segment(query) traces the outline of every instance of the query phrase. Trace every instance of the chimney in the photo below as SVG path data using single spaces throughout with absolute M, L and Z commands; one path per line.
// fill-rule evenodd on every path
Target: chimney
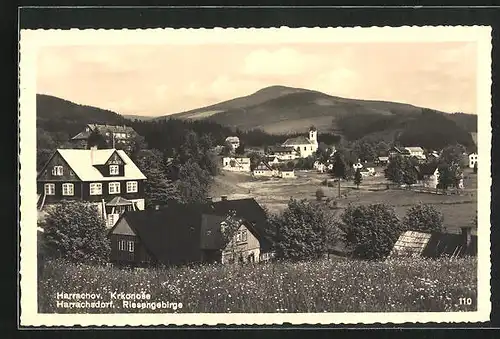
M 472 237 L 471 233 L 472 227 L 468 226 L 466 227 L 461 227 L 461 232 L 463 240 L 463 243 L 465 247 L 469 247 L 471 243 Z
M 227 199 L 227 195 L 222 195 L 221 197 L 221 201 L 226 201 Z
M 94 154 L 97 149 L 97 146 L 93 146 L 90 148 L 91 164 L 92 165 L 94 165 Z

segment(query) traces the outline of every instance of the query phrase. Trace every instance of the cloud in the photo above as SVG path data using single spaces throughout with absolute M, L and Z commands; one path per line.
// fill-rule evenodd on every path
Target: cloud
M 291 75 L 300 74 L 304 72 L 312 66 L 319 60 L 316 56 L 298 52 L 292 48 L 281 48 L 273 51 L 266 49 L 261 49 L 251 52 L 244 60 L 243 73 L 249 75 L 263 75 L 267 76 L 278 75 Z
M 351 96 L 354 89 L 355 90 L 360 80 L 357 73 L 351 69 L 345 68 L 340 68 L 321 74 L 311 83 L 311 87 L 316 89 L 333 95 L 337 95 L 342 96 L 342 95 Z

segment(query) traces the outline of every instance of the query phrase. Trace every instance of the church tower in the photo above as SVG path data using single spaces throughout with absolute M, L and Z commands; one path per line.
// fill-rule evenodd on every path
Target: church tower
M 318 144 L 317 137 L 317 130 L 313 125 L 309 130 L 309 139 L 312 143 L 316 145 Z

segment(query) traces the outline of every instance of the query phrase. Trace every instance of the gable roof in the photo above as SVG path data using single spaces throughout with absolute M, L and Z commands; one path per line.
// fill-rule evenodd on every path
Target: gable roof
M 423 148 L 421 147 L 405 147 L 403 148 L 411 152 L 424 152 Z
M 301 136 L 297 137 L 288 139 L 282 144 L 283 146 L 292 145 L 311 145 L 312 143 L 310 140 L 303 136 Z
M 264 171 L 274 171 L 274 170 L 267 162 L 263 161 L 261 161 L 257 166 L 256 168 L 255 166 L 254 172 L 255 170 Z
M 434 175 L 438 167 L 437 164 L 428 163 L 426 164 L 422 164 L 418 166 L 418 171 L 421 176 L 428 175 Z
M 108 131 L 115 133 L 122 133 L 135 134 L 136 132 L 132 127 L 124 125 L 117 125 L 87 124 L 87 127 L 91 130 L 89 131 L 84 130 L 70 139 L 75 140 L 87 140 L 90 135 L 92 131 L 97 131 L 104 135 Z
M 294 146 L 271 146 L 273 147 L 269 147 L 269 151 L 272 152 L 278 153 L 283 152 L 295 152 L 295 149 L 292 147 Z
M 82 181 L 99 181 L 132 180 L 137 180 L 146 179 L 145 175 L 140 170 L 133 162 L 123 150 L 109 149 L 94 150 L 74 149 L 57 149 L 57 152 L 74 172 Z M 125 164 L 124 169 L 124 176 L 119 176 L 105 177 L 94 165 L 104 165 L 107 161 L 115 152 L 118 154 Z

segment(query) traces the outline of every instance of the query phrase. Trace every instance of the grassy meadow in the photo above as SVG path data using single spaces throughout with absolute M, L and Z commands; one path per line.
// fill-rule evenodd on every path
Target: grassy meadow
M 381 312 L 476 311 L 477 279 L 477 262 L 475 258 L 450 259 L 444 258 L 438 260 L 414 258 L 378 262 L 360 261 L 348 259 L 329 259 L 298 263 L 276 263 L 256 264 L 252 267 L 236 265 L 221 265 L 173 268 L 167 269 L 121 269 L 110 266 L 77 265 L 59 261 L 47 262 L 39 279 L 38 302 L 40 313 L 117 313 L 140 312 L 234 313 L 271 312 Z M 72 309 L 58 308 L 56 304 L 56 293 L 70 293 L 100 293 L 105 301 L 110 301 L 110 292 L 127 293 L 150 293 L 152 302 L 168 302 L 183 303 L 182 308 L 165 310 L 126 309 L 116 300 L 113 309 L 76 308 Z M 471 298 L 472 305 L 461 305 L 458 298 Z
M 386 189 L 388 182 L 383 176 L 369 177 L 364 178 L 358 190 L 352 182 L 341 182 L 341 193 L 347 196 L 338 200 L 340 209 L 337 214 L 341 215 L 342 209 L 350 203 L 357 204 L 385 203 L 394 207 L 397 214 L 402 218 L 409 207 L 420 202 L 432 205 L 444 215 L 444 224 L 448 231 L 455 232 L 460 231 L 460 227 L 470 224 L 477 212 L 477 177 L 466 169 L 464 182 L 465 188 L 461 195 L 441 195 L 417 192 L 403 189 Z M 328 174 L 323 174 L 312 171 L 296 171 L 297 178 L 293 179 L 258 179 L 252 178 L 251 173 L 234 173 L 223 171 L 223 173 L 215 178 L 215 183 L 212 188 L 211 196 L 216 197 L 227 194 L 230 199 L 253 197 L 261 204 L 267 206 L 271 212 L 279 212 L 285 208 L 291 196 L 296 199 L 315 199 L 315 193 L 318 188 L 323 189 L 327 198 L 336 198 L 338 193 L 336 184 L 332 187 L 321 186 L 323 179 L 329 178 Z M 383 170 L 378 168 L 378 172 Z

